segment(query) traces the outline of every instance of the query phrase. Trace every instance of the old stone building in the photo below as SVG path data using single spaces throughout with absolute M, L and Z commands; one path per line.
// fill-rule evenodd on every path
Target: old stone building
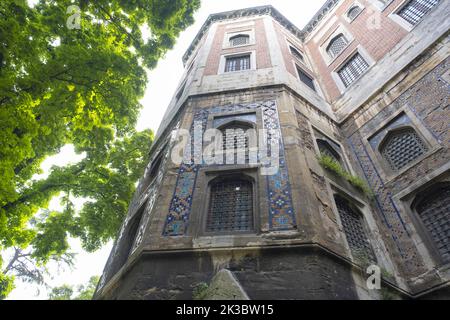
M 141 180 L 96 292 L 97 299 L 193 299 L 203 287 L 208 298 L 291 299 L 325 299 L 450 298 L 450 114 L 449 105 L 450 71 L 449 47 L 450 1 L 434 0 L 328 0 L 302 31 L 271 6 L 256 7 L 210 15 L 183 57 L 186 69 L 158 131 L 145 175 Z M 258 139 L 278 142 L 280 146 L 276 173 L 262 174 L 268 163 L 249 161 L 221 164 L 193 160 L 203 151 L 193 141 L 180 139 L 183 128 L 194 136 L 212 128 L 223 131 L 230 128 L 266 130 Z M 368 287 L 366 267 L 376 265 L 381 273 L 381 289 Z M 248 150 L 248 137 L 237 134 L 232 141 Z M 181 164 L 173 161 L 173 153 L 181 153 L 184 159 Z

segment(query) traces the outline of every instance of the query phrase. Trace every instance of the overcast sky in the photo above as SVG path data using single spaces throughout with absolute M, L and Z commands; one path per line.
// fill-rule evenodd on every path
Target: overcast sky
M 158 126 L 183 74 L 182 56 L 192 41 L 209 14 L 249 7 L 271 4 L 298 27 L 302 28 L 313 16 L 326 0 L 280 0 L 274 1 L 262 0 L 202 0 L 202 5 L 195 15 L 195 23 L 181 34 L 173 50 L 167 53 L 164 59 L 159 62 L 157 68 L 149 73 L 149 80 L 145 96 L 141 102 L 143 107 L 137 126 L 138 130 L 150 128 L 156 132 Z M 111 249 L 111 243 L 97 252 L 89 254 L 82 250 L 78 241 L 72 240 L 73 251 L 78 252 L 74 270 L 60 270 L 55 266 L 50 266 L 53 279 L 48 280 L 51 286 L 58 286 L 66 283 L 75 285 L 86 283 L 92 275 L 101 275 L 105 263 Z M 39 288 L 41 293 L 37 294 L 37 286 L 23 283 L 16 281 L 17 286 L 7 299 L 47 299 L 47 293 L 44 287 Z M 69 146 L 64 148 L 59 155 L 45 161 L 42 166 L 45 172 L 53 165 L 64 165 L 70 162 L 74 162 L 81 157 L 74 155 L 73 148 Z M 52 201 L 50 209 L 57 209 L 59 205 L 58 201 Z

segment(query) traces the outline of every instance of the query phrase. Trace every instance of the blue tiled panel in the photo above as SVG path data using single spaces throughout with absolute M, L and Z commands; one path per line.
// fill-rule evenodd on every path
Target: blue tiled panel
M 264 129 L 271 130 L 276 133 L 271 136 L 278 136 L 280 147 L 280 165 L 277 174 L 267 176 L 267 196 L 269 211 L 269 222 L 271 230 L 287 230 L 296 228 L 295 216 L 292 203 L 291 189 L 289 181 L 288 172 L 285 159 L 284 148 L 280 130 L 277 107 L 275 101 L 267 101 L 269 102 L 238 105 L 217 106 L 209 109 L 202 109 L 197 111 L 194 116 L 194 122 L 200 121 L 205 131 L 209 114 L 230 113 L 243 111 L 247 110 L 252 111 L 262 109 Z M 193 164 L 193 156 L 187 147 L 184 156 L 184 162 L 180 167 L 178 174 L 176 185 L 170 205 L 163 233 L 166 236 L 180 236 L 185 235 L 188 227 L 191 210 L 193 195 L 197 179 L 198 171 L 203 165 Z M 191 136 L 193 135 L 194 129 L 194 124 L 191 125 Z

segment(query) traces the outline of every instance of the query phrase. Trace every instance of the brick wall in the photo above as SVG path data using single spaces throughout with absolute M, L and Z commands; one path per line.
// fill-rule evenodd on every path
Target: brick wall
M 215 34 L 213 42 L 207 60 L 204 76 L 217 75 L 219 72 L 220 56 L 226 54 L 233 54 L 255 50 L 256 52 L 256 68 L 259 69 L 269 68 L 272 66 L 269 51 L 263 19 L 260 19 L 251 20 L 255 23 L 251 28 L 253 28 L 255 32 L 255 44 L 233 48 L 223 48 L 223 43 L 225 35 L 228 32 L 238 31 L 238 28 L 232 28 L 233 23 L 219 25 Z M 249 29 L 250 27 L 246 27 L 245 29 Z
M 360 45 L 366 50 L 373 60 L 378 61 L 398 43 L 408 32 L 395 22 L 388 16 L 402 0 L 395 1 L 387 8 L 381 12 L 376 9 L 367 1 L 358 1 L 365 7 L 362 13 L 350 23 L 345 17 L 346 12 L 354 2 L 353 0 L 342 1 L 342 3 L 336 10 L 335 14 L 330 16 L 327 20 L 330 20 L 334 16 L 338 18 L 330 27 L 327 21 L 323 21 L 321 29 L 319 27 L 314 35 L 306 44 L 307 48 L 320 76 L 320 80 L 323 86 L 327 98 L 331 101 L 336 100 L 341 94 L 331 74 L 335 70 L 353 53 L 356 48 Z M 347 29 L 354 39 L 352 43 L 328 66 L 319 49 L 340 25 Z M 374 12 L 380 14 L 381 29 L 377 29 L 371 28 L 370 19 Z M 323 32 L 326 26 L 327 31 Z

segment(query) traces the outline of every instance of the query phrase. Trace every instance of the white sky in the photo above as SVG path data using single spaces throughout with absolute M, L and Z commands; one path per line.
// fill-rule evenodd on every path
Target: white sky
M 209 14 L 249 7 L 271 4 L 298 27 L 302 28 L 313 16 L 325 2 L 325 0 L 279 0 L 275 1 L 263 0 L 202 0 L 202 5 L 195 15 L 195 23 L 181 34 L 175 46 L 158 64 L 157 68 L 148 73 L 149 82 L 145 95 L 141 102 L 143 107 L 137 126 L 138 130 L 150 128 L 156 132 L 166 109 L 176 89 L 184 70 L 181 58 Z M 72 252 L 78 252 L 74 270 L 60 270 L 55 266 L 50 266 L 53 279 L 49 279 L 49 285 L 58 286 L 66 283 L 76 285 L 86 283 L 92 275 L 100 275 L 103 269 L 112 246 L 111 243 L 94 253 L 88 253 L 82 250 L 79 241 L 72 240 Z M 47 294 L 45 288 L 39 288 L 41 294 L 37 294 L 37 286 L 16 281 L 16 288 L 7 299 L 47 299 Z M 62 149 L 60 154 L 46 160 L 42 166 L 45 172 L 53 165 L 61 165 L 76 161 L 81 157 L 74 154 L 72 147 L 68 146 Z M 58 209 L 58 201 L 52 201 L 50 209 Z

